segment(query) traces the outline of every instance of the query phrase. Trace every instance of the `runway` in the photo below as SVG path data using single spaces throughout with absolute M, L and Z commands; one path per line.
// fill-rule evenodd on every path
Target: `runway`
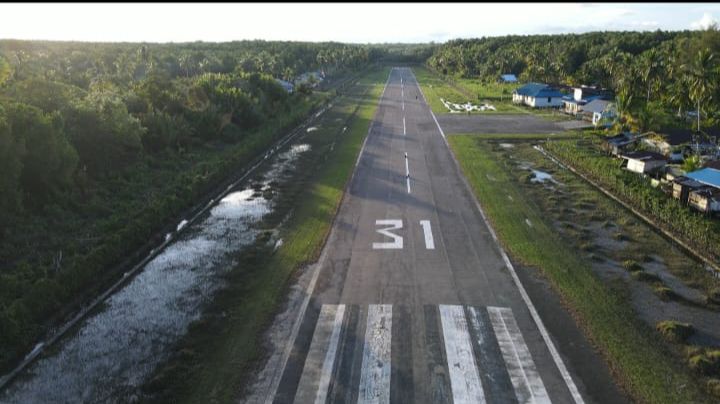
M 585 403 L 583 384 L 566 364 L 562 351 L 548 331 L 510 263 L 500 248 L 476 201 L 464 183 L 436 117 L 431 112 L 410 68 L 394 68 L 391 72 L 354 173 L 308 295 L 307 304 L 297 322 L 296 333 L 291 339 L 285 364 L 269 394 L 267 402 L 329 403 Z

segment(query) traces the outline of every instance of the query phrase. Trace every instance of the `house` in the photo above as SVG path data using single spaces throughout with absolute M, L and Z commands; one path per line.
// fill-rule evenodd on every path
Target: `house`
M 503 83 L 516 83 L 519 81 L 518 80 L 515 74 L 501 74 L 500 77 L 500 82 Z
M 665 156 L 654 152 L 644 151 L 632 151 L 634 152 L 623 153 L 620 157 L 627 161 L 622 164 L 627 170 L 638 173 L 645 174 L 652 174 L 665 167 L 667 162 Z
M 540 83 L 529 83 L 513 91 L 513 103 L 526 105 L 535 108 L 557 108 L 561 106 L 563 94 L 558 90 L 546 84 Z
M 293 93 L 294 89 L 294 85 L 291 83 L 287 81 L 280 79 L 275 79 L 278 84 L 285 89 L 285 91 L 289 93 Z
M 709 187 L 700 189 L 690 192 L 688 199 L 688 204 L 699 211 L 708 214 L 715 212 L 720 212 L 720 189 Z
M 672 194 L 673 198 L 678 199 L 683 203 L 688 203 L 689 194 L 693 191 L 699 190 L 706 187 L 705 185 L 691 178 L 684 176 L 680 176 L 675 178 L 672 182 Z
M 660 130 L 657 134 L 649 136 L 643 139 L 643 143 L 652 149 L 669 157 L 671 161 L 682 161 L 684 158 L 683 149 L 689 148 L 692 143 L 699 139 L 694 134 L 693 130 L 678 128 Z
M 586 119 L 591 121 L 596 127 L 601 125 L 602 121 L 610 120 L 614 119 L 617 115 L 615 104 L 614 102 L 597 98 L 589 102 L 582 107 L 583 115 Z
M 686 174 L 687 177 L 704 185 L 704 187 L 690 191 L 688 198 L 688 204 L 694 208 L 704 213 L 720 212 L 720 169 L 710 168 L 703 168 Z
M 601 99 L 606 100 L 611 99 L 611 94 L 607 91 L 594 86 L 587 86 L 583 85 L 579 87 L 573 87 L 569 90 L 573 91 L 571 97 L 570 95 L 563 97 L 563 108 L 564 112 L 573 115 L 577 115 L 583 111 L 583 107 L 590 102 L 596 99 Z
M 603 138 L 602 148 L 607 152 L 611 154 L 616 156 L 622 154 L 628 146 L 635 144 L 639 139 L 638 137 L 627 132 L 625 132 L 612 136 Z
M 718 170 L 720 170 L 720 160 L 710 160 L 712 161 L 708 161 L 703 164 L 703 168 L 712 168 Z

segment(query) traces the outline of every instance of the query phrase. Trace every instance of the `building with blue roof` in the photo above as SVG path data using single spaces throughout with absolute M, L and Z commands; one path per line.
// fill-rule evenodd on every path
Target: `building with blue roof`
M 716 212 L 720 212 L 720 170 L 713 168 L 704 168 L 686 174 L 686 177 L 706 186 L 691 191 L 688 196 L 688 204 L 692 207 L 704 213 L 708 214 Z
M 709 186 L 720 189 L 720 170 L 713 168 L 703 168 L 686 174 L 686 176 L 694 180 Z
M 562 98 L 564 95 L 558 90 L 544 83 L 529 83 L 513 91 L 513 103 L 526 105 L 535 108 L 558 108 L 562 106 Z
M 500 81 L 504 83 L 516 83 L 519 81 L 518 80 L 515 74 L 502 74 L 500 77 Z

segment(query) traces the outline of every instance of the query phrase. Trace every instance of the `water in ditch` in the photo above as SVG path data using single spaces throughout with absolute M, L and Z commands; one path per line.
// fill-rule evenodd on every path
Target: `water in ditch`
M 186 333 L 190 323 L 201 316 L 203 306 L 222 285 L 222 275 L 234 265 L 232 257 L 244 247 L 254 242 L 259 232 L 257 224 L 273 209 L 272 201 L 264 197 L 269 192 L 278 192 L 269 185 L 287 180 L 299 156 L 310 148 L 307 144 L 296 144 L 275 156 L 259 177 L 255 187 L 241 187 L 230 192 L 197 221 L 189 226 L 174 242 L 148 263 L 138 275 L 104 302 L 101 308 L 87 318 L 47 353 L 24 370 L 0 395 L 0 403 L 110 403 L 135 401 L 137 390 L 160 362 L 167 358 L 173 344 Z M 257 192 L 258 185 L 263 192 Z

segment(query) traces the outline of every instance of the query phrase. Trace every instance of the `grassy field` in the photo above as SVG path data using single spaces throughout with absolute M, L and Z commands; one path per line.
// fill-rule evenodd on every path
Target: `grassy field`
M 334 103 L 334 107 L 326 113 L 317 130 L 307 137 L 312 146 L 312 158 L 296 170 L 298 174 L 282 192 L 284 196 L 277 204 L 273 222 L 281 222 L 289 212 L 290 218 L 280 226 L 280 237 L 284 243 L 276 252 L 262 240 L 238 258 L 239 265 L 230 273 L 227 287 L 220 292 L 202 320 L 194 324 L 185 340 L 178 347 L 172 359 L 166 363 L 144 387 L 147 402 L 195 403 L 200 402 L 232 402 L 241 391 L 251 370 L 262 356 L 262 333 L 271 322 L 279 304 L 285 295 L 288 283 L 296 269 L 317 259 L 330 228 L 375 110 L 390 69 L 378 69 L 360 79 L 357 85 Z M 271 227 L 276 223 L 267 223 Z
M 540 268 L 579 319 L 583 327 L 605 356 L 619 381 L 636 400 L 650 403 L 711 402 L 704 395 L 698 382 L 690 372 L 673 358 L 671 353 L 652 329 L 640 321 L 629 307 L 623 295 L 607 288 L 593 273 L 587 261 L 574 253 L 545 221 L 546 214 L 527 198 L 513 182 L 504 165 L 489 153 L 488 143 L 476 136 L 449 136 L 449 142 L 477 196 L 504 246 L 513 258 L 525 265 Z M 533 223 L 532 227 L 527 225 L 526 219 Z
M 441 98 L 457 103 L 462 104 L 469 101 L 476 104 L 487 102 L 495 107 L 497 111 L 475 111 L 471 114 L 507 114 L 530 113 L 527 109 L 512 104 L 510 94 L 506 101 L 499 101 L 495 96 L 504 89 L 511 93 L 515 87 L 508 85 L 492 84 L 486 84 L 470 79 L 457 79 L 452 83 L 422 66 L 416 66 L 413 70 L 425 96 L 427 101 L 434 113 L 439 114 L 446 114 L 450 112 L 441 102 Z

